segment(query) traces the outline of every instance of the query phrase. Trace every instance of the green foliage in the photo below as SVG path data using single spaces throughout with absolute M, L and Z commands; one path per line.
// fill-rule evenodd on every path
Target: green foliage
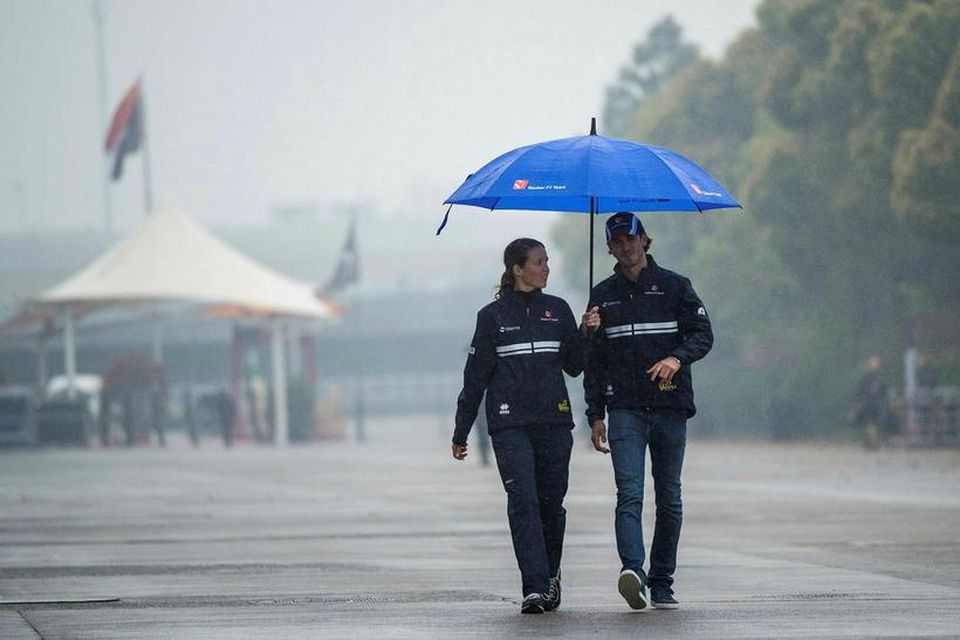
M 953 58 L 937 94 L 934 111 L 925 128 L 908 130 L 901 133 L 894 161 L 894 175 L 893 202 L 899 215 L 926 236 L 960 243 L 960 217 L 955 215 L 956 203 L 960 201 L 960 183 L 958 171 L 960 167 L 960 80 L 960 43 L 955 48 Z
M 707 168 L 742 201 L 747 215 L 690 216 L 646 214 L 644 224 L 656 242 L 653 252 L 661 264 L 690 275 L 711 312 L 717 335 L 715 351 L 698 368 L 698 394 L 708 431 L 727 433 L 758 428 L 777 438 L 822 435 L 841 428 L 851 388 L 866 355 L 880 353 L 892 375 L 908 334 L 928 318 L 960 314 L 960 290 L 954 281 L 960 270 L 960 132 L 960 3 L 953 0 L 767 0 L 758 7 L 758 28 L 743 33 L 721 61 L 687 60 L 638 101 L 621 136 L 671 147 Z M 579 218 L 559 224 L 555 235 L 579 286 L 586 257 L 584 222 Z M 958 369 L 960 345 L 938 342 L 933 335 L 927 342 L 939 351 L 931 355 L 946 372 Z M 641 44 L 648 57 L 655 57 L 650 36 Z M 671 43 L 683 41 L 679 32 L 673 32 Z
M 663 83 L 698 57 L 697 47 L 682 40 L 682 30 L 672 17 L 667 16 L 649 31 L 645 40 L 636 45 L 630 62 L 621 68 L 617 82 L 607 89 L 607 97 L 604 112 L 604 122 L 607 134 L 615 136 L 624 135 L 629 128 L 631 119 L 645 100 L 656 92 Z

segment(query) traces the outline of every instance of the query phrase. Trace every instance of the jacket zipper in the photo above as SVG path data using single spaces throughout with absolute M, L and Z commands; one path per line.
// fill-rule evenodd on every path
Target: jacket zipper
M 631 351 L 632 363 L 632 369 L 634 377 L 633 386 L 634 389 L 640 389 L 641 382 L 637 356 L 638 345 L 635 337 L 631 342 L 633 342 Z M 633 322 L 638 316 L 633 292 L 629 293 L 630 309 L 630 315 L 629 319 L 631 324 L 631 335 L 635 336 Z
M 530 327 L 531 313 L 531 304 L 529 301 L 526 306 L 526 314 L 527 318 L 526 322 L 526 326 L 530 339 L 531 353 L 534 349 L 534 338 L 531 325 Z

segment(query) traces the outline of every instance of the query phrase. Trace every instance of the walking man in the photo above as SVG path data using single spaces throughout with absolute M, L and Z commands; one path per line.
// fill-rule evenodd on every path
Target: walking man
M 599 314 L 601 328 L 592 335 L 584 383 L 593 445 L 598 451 L 611 454 L 617 490 L 615 533 L 622 566 L 617 588 L 632 609 L 644 609 L 651 602 L 656 609 L 678 609 L 673 587 L 682 514 L 680 479 L 686 440 L 686 422 L 695 412 L 690 365 L 705 356 L 712 347 L 713 335 L 707 311 L 687 278 L 659 266 L 648 252 L 651 242 L 639 220 L 631 212 L 619 212 L 607 219 L 606 230 L 608 249 L 617 261 L 613 274 L 592 289 L 588 314 Z M 648 572 L 644 572 L 645 552 L 641 515 L 644 492 L 644 461 L 649 446 L 656 499 L 656 519 Z

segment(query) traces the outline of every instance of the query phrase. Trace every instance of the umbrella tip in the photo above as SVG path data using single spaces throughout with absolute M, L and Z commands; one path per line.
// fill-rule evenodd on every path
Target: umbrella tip
M 597 135 L 596 124 L 596 117 L 592 117 L 591 120 L 591 128 L 590 135 Z

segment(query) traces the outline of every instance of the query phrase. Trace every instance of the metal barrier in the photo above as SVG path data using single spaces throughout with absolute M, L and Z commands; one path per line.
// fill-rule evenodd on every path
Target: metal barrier
M 18 387 L 0 388 L 0 447 L 17 446 L 32 446 L 35 441 L 36 430 L 35 393 L 30 387 Z
M 893 442 L 908 445 L 935 446 L 960 446 L 960 387 L 940 386 L 931 388 L 918 388 L 911 401 L 907 402 L 903 396 L 898 396 L 892 399 L 891 408 L 897 423 L 897 433 L 890 438 Z
M 36 443 L 40 445 L 50 444 L 88 446 L 93 421 L 85 398 L 72 401 L 66 400 L 48 401 L 41 406 L 37 415 L 37 432 Z

